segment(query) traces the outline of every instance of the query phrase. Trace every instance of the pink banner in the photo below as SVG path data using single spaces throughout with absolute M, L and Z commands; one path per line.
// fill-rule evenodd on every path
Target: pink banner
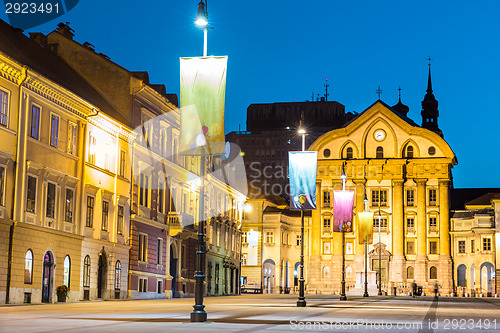
M 354 195 L 354 191 L 334 191 L 334 211 L 333 232 L 353 232 L 353 211 Z

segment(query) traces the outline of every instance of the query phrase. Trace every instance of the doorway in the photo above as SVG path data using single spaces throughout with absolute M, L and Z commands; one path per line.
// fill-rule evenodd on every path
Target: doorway
M 53 266 L 54 262 L 53 260 L 53 256 L 50 252 L 46 252 L 44 256 L 43 267 L 42 290 L 42 303 L 49 303 L 51 298 L 52 290 L 52 286 Z
M 97 282 L 97 298 L 102 298 L 105 293 L 106 287 L 106 272 L 107 268 L 106 261 L 106 253 L 102 252 L 100 253 L 99 254 L 98 271 Z

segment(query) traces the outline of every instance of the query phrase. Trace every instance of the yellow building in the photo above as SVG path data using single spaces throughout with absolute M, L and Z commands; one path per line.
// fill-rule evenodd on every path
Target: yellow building
M 311 234 L 312 238 L 308 287 L 319 291 L 339 293 L 341 286 L 342 234 L 332 232 L 334 190 L 341 190 L 341 175 L 343 167 L 347 176 L 346 190 L 355 191 L 354 215 L 354 232 L 346 233 L 346 264 L 347 286 L 354 286 L 356 274 L 364 269 L 364 245 L 360 245 L 357 238 L 357 213 L 364 211 L 363 199 L 367 196 L 370 211 L 376 215 L 381 214 L 380 239 L 378 233 L 378 219 L 374 219 L 374 231 L 373 244 L 369 245 L 369 269 L 378 272 L 379 250 L 381 251 L 381 265 L 382 289 L 391 293 L 396 286 L 399 294 L 407 294 L 413 281 L 427 292 L 431 291 L 435 282 L 439 283 L 441 294 L 449 294 L 452 290 L 452 262 L 450 244 L 449 192 L 452 178 L 451 169 L 457 162 L 455 155 L 442 136 L 437 124 L 437 102 L 432 94 L 429 71 L 429 84 L 422 111 L 423 123 L 422 128 L 408 118 L 401 103 L 391 108 L 379 100 L 342 128 L 328 132 L 316 140 L 309 149 L 318 153 L 317 193 L 318 209 L 313 211 Z M 325 276 L 325 270 L 332 272 L 331 276 Z
M 500 193 L 490 193 L 484 195 L 469 202 L 465 206 L 465 210 L 460 210 L 454 211 L 451 220 L 451 232 L 452 250 L 454 262 L 454 278 L 456 290 L 459 296 L 491 296 L 498 293 L 498 280 L 495 276 L 495 267 L 497 267 L 498 245 L 496 219 L 495 214 L 499 214 Z

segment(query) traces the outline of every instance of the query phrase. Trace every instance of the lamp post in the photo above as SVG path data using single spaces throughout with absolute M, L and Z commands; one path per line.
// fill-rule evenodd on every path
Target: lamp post
M 379 272 L 378 295 L 380 296 L 382 295 L 381 284 L 382 286 L 381 267 L 381 220 L 380 207 L 380 203 L 379 201 L 379 205 L 378 224 L 379 244 L 378 253 L 379 251 Z
M 341 292 L 340 299 L 341 301 L 345 301 L 347 300 L 345 287 L 346 280 L 345 282 L 345 224 L 343 224 L 342 227 L 342 271 Z M 343 166 L 342 168 L 342 173 L 341 177 L 342 181 L 342 191 L 345 191 L 345 187 L 346 177 Z
M 204 41 L 203 56 L 206 57 L 207 55 L 207 38 L 209 26 L 208 17 L 207 4 L 208 0 L 205 0 L 205 3 L 203 3 L 203 0 L 198 4 L 198 10 L 195 21 L 196 26 L 201 30 L 203 30 L 204 34 Z
M 305 281 L 304 276 L 304 210 L 301 210 L 301 243 L 300 266 L 299 290 L 299 297 L 297 301 L 297 307 L 305 307 L 306 305 L 304 285 Z M 302 137 L 302 151 L 305 151 L 305 138 L 306 132 L 304 128 L 300 126 L 298 132 Z
M 195 278 L 196 282 L 195 289 L 195 303 L 193 311 L 190 316 L 191 322 L 207 322 L 207 314 L 204 308 L 203 302 L 204 290 L 204 284 L 205 276 L 203 271 L 205 251 L 204 246 L 204 221 L 205 217 L 204 206 L 204 187 L 205 165 L 205 156 L 200 156 L 200 176 L 201 182 L 199 192 L 200 197 L 199 200 L 199 218 L 200 220 L 198 224 L 198 248 L 196 261 L 197 267 Z M 208 18 L 208 14 L 206 10 L 206 6 L 201 0 L 198 6 L 198 12 L 196 18 L 195 23 L 199 28 L 204 30 L 204 44 L 203 55 L 206 56 L 207 50 L 207 40 Z
M 365 273 L 364 286 L 364 290 L 363 297 L 369 297 L 368 291 L 368 287 L 367 276 L 368 276 L 367 272 L 368 266 L 367 259 L 367 249 L 368 233 L 366 233 L 364 238 L 365 252 Z M 368 200 L 365 192 L 364 205 L 364 210 L 366 213 L 368 205 Z

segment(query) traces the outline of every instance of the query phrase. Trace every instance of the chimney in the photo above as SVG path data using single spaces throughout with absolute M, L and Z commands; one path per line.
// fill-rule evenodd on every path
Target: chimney
M 47 38 L 44 34 L 39 32 L 34 32 L 36 33 L 29 33 L 30 39 L 34 40 L 35 41 L 40 45 L 42 46 L 46 46 L 47 44 Z
M 84 42 L 83 46 L 88 49 L 90 49 L 90 50 L 95 52 L 95 46 L 92 44 L 88 42 Z
M 65 36 L 70 39 L 73 39 L 74 34 L 74 30 L 69 27 L 69 22 L 63 23 L 62 22 L 58 24 L 58 28 L 56 30 Z
M 321 102 L 325 102 L 325 97 L 321 97 Z

